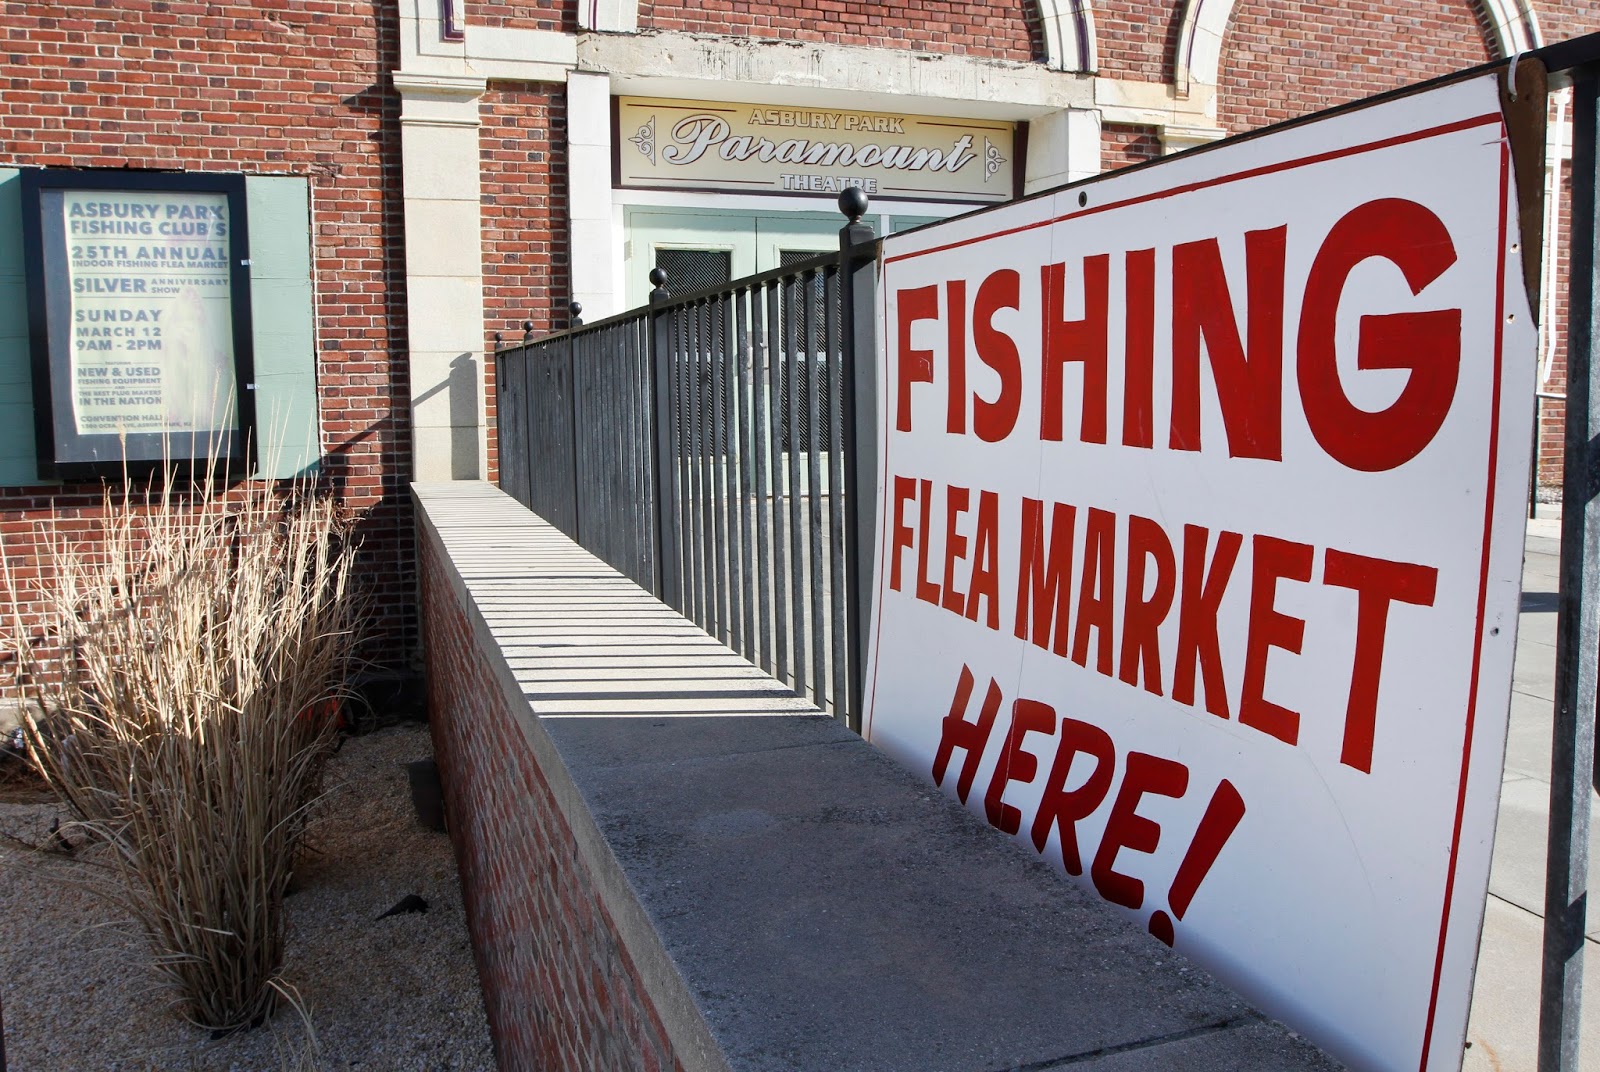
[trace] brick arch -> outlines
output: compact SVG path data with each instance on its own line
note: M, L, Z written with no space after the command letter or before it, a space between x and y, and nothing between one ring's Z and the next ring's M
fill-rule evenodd
M1068 71L1093 72L1099 68L1098 54L1093 13L1090 0L1036 0L1044 37L1046 65L1053 69Z
M1188 93L1191 83L1214 86L1220 84L1223 38L1232 20L1238 0L1185 0L1173 64L1175 84L1181 94ZM1543 42L1537 16L1529 0L1474 0L1482 29L1486 31L1491 54L1502 57L1539 47Z

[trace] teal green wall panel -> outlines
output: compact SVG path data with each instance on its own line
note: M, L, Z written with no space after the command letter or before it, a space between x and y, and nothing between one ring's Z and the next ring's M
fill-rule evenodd
M0 403L23 404L31 399L31 354L26 339L0 339Z
M24 277L20 275L10 275L0 272L0 340L15 339L27 340L28 328L26 318L26 286Z
M31 402L0 401L0 486L38 483L35 463L34 428ZM0 398L27 397L26 392L17 392L12 388L0 384Z
M0 485L37 482L32 401L31 354L28 342L27 310L21 228L20 173L15 169L0 169Z
M313 466L320 457L318 405L315 375L315 344L308 184L304 178L260 176L247 180L251 271L251 294L260 474L285 478Z
M260 431L263 448L259 459L262 471L277 476L289 476L304 470L319 458L317 401L314 376L307 372L258 376L256 382L257 425Z
M308 184L304 178L289 176L251 176L247 182L247 200L252 248L252 277L309 280L311 273L310 241L277 241L297 236L309 236L310 229Z
M21 245L21 224L20 173L15 169L0 168L0 278L11 277L21 278L24 271L23 257Z
M308 182L293 176L250 176L247 181L247 204L250 238L252 331L261 476L291 476L315 465L320 457L318 402L315 375L315 334ZM38 483L31 398L31 358L27 337L27 311L21 237L20 178L16 169L0 169L0 485Z

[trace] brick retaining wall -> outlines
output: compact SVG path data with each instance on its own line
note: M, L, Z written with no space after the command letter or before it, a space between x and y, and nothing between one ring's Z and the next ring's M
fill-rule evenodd
M446 801L491 1030L501 1067L588 1070L617 1068L678 1069L655 1009L642 997L639 976L585 869L568 865L579 855L574 838L501 690L497 689L485 655L475 648L464 610L444 573L440 547L429 544L423 559L423 611L429 643L429 705L436 756L445 778Z

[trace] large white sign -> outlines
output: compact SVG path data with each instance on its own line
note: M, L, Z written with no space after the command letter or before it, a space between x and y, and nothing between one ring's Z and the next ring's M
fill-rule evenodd
M1357 1069L1458 1069L1485 897L1506 730L1528 474L1535 332L1522 279L1508 141L1493 77L1486 75L884 241L880 415L881 496L867 718L869 738Z

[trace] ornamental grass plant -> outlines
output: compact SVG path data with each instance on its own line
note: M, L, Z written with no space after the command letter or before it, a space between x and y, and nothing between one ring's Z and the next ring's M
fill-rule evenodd
M47 522L39 580L21 592L6 561L10 641L38 712L24 721L28 757L74 815L108 869L102 891L127 910L149 941L156 970L174 987L181 1016L202 1027L223 1032L260 1023L292 992L281 976L285 939L283 903L309 814L335 741L341 690L351 668L358 612L349 581L354 547L335 500L310 486L248 482L232 487L170 475L136 492L130 483L105 493L101 526L92 542L76 543Z

